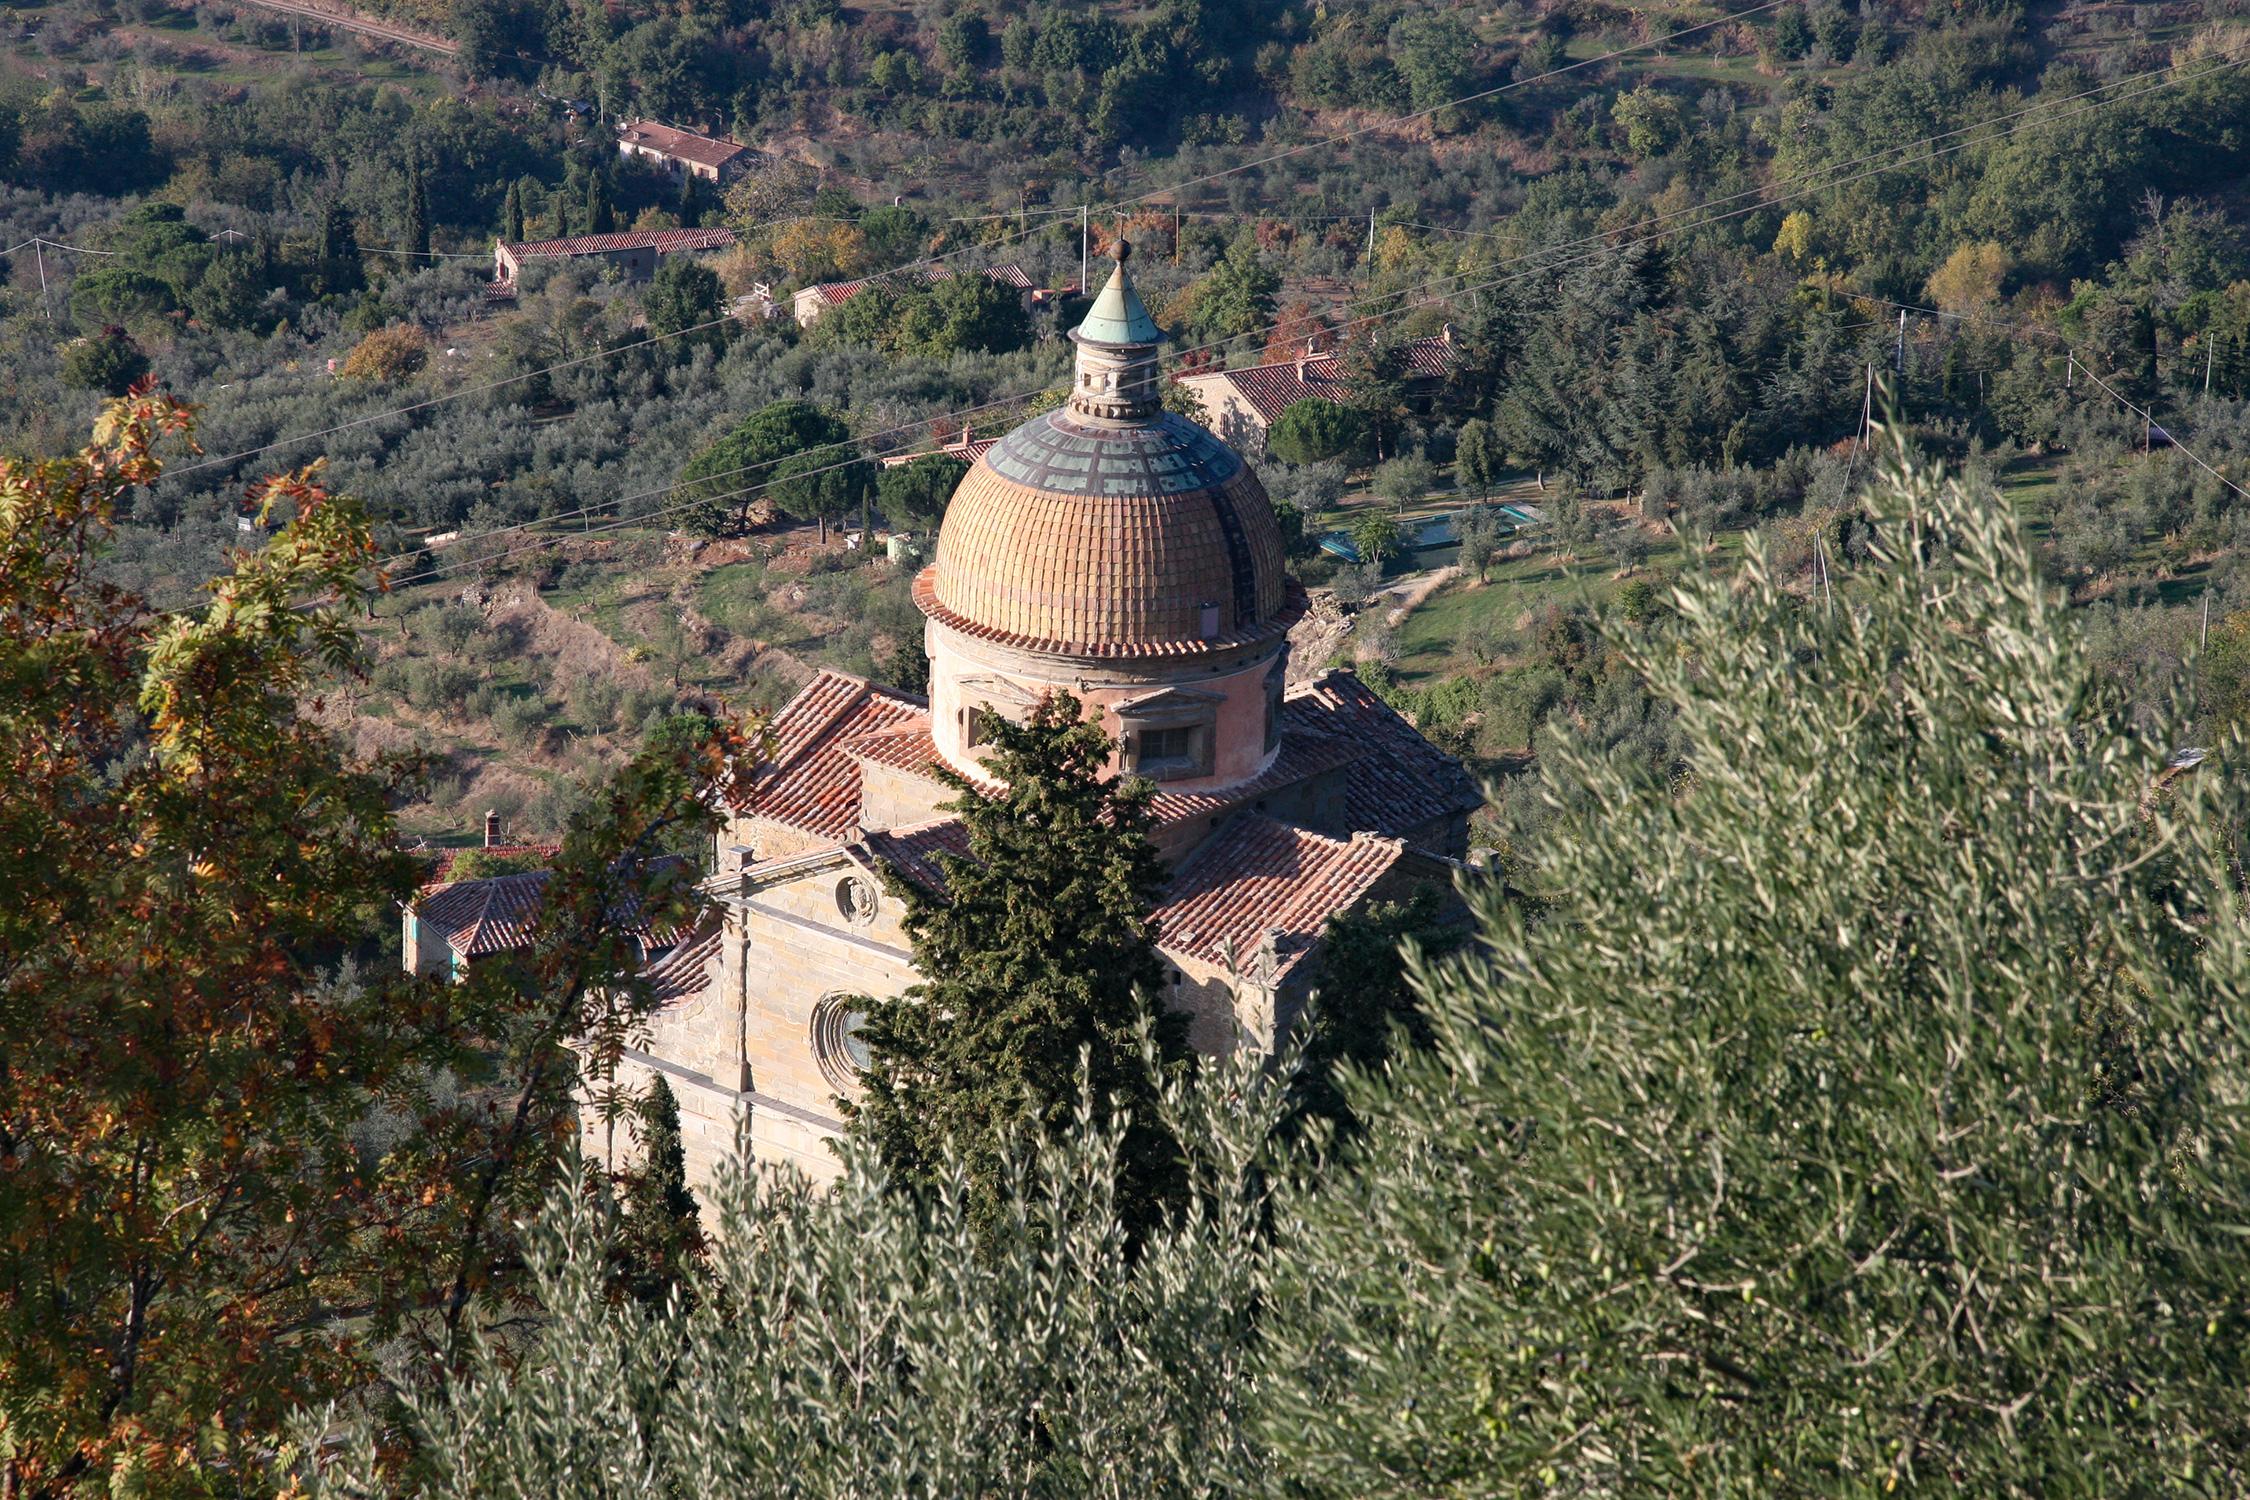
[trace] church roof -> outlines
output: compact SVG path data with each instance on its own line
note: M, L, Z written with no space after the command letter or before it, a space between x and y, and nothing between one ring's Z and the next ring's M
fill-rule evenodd
M1411 838L1433 821L1480 808L1486 799L1474 778L1457 759L1435 746L1348 669L1328 669L1288 695L1283 704L1283 727L1340 735L1368 750L1353 759L1346 774L1346 815L1351 826Z
M1075 378L1068 405L1025 421L976 461L960 481L939 530L934 562L914 587L916 604L943 627L1033 652L1079 658L1126 658L1199 655L1269 638L1287 628L1293 603L1279 527L1262 485L1238 455L1200 426L1160 408L1155 347L1162 336L1134 290L1121 245L1119 267L1078 330Z
M649 984L652 998L660 1005L669 1005L701 994L706 986L711 965L720 953L724 931L723 920L714 912L687 938L661 955L642 970L642 976Z
M1257 814L1245 814L1230 821L1181 866L1152 917L1160 952L1216 965L1232 962L1246 972L1269 931L1275 935L1273 981L1281 979L1319 944L1329 919L1351 909L1405 853L1404 841L1363 833L1340 840ZM945 885L941 856L968 857L967 833L958 821L946 819L904 829L868 834L862 848L923 889L938 891Z
M1314 949L1331 918L1351 909L1400 860L1404 842L1363 832L1340 840L1251 813L1233 819L1181 867L1166 898L1153 915L1160 950L1247 971L1267 934L1273 933L1276 982Z
M1138 294L1127 268L1128 248L1121 246L1119 261L1109 281L1097 296L1074 336L1082 342L1117 345L1154 345L1164 338Z
M927 716L919 702L845 673L823 670L785 706L769 725L770 751L747 785L734 787L731 800L738 811L779 822L817 837L842 840L859 831L861 780L856 741L875 732L921 723L926 734Z
M1165 655L1201 651L1286 628L1290 594L1279 527L1256 475L1216 439L1170 412L1142 425L1098 425L1061 410L1033 418L980 459L960 482L940 529L935 560L916 598L940 622L979 635L1066 654L1105 656Z
M1483 806L1483 791L1459 761L1434 745L1347 669L1330 669L1289 693L1282 706L1282 745L1270 768L1247 784L1213 790L1157 791L1150 805L1159 827L1214 815L1342 767L1345 779L1345 818L1351 828L1411 840L1425 835L1431 823ZM869 762L928 776L940 764L925 706L848 674L824 670L791 699L769 725L772 752L746 791L736 790L736 810L776 821L818 838L846 842L860 833L862 767Z

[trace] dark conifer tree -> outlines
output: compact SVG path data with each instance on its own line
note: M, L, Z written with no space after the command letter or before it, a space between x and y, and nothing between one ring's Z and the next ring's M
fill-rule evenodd
M521 182L510 182L504 202L503 217L503 238L511 242L520 243L525 239L525 215Z
M363 289L365 283L360 251L356 235L356 220L348 206L337 200L328 206L323 219L320 244L320 270L321 290L325 293L350 293Z
M615 228L614 214L604 177L597 171L589 175L585 195L585 214L586 232L590 234L604 234L613 232Z
M683 228L699 228L704 208L703 199L697 176L691 172L685 175L678 207L678 214Z
M616 1252L616 1285L619 1292L646 1304L661 1305L675 1286L683 1286L690 1266L703 1253L704 1243L696 1200L688 1188L677 1100L662 1076L654 1078L637 1111L641 1149L639 1169L624 1176L622 1202L624 1224Z
M939 855L944 889L938 894L894 877L921 982L899 998L870 1002L864 1031L870 1055L863 1099L844 1103L853 1131L900 1181L931 1182L949 1137L966 1157L977 1213L987 1222L998 1212L1008 1156L1067 1128L1079 1108L1082 1052L1103 1119L1129 1114L1120 1189L1121 1213L1136 1230L1153 1224L1178 1190L1177 1146L1156 1116L1156 1084L1144 1067L1137 1031L1144 1010L1156 1009L1155 1038L1167 1066L1186 1065L1185 1020L1156 1001L1163 973L1148 914L1167 877L1148 835L1150 786L1104 776L1112 742L1067 693L1044 700L1022 725L990 719L991 769L1005 787L989 794L941 767L967 835L968 856Z
M429 208L425 176L420 156L417 152L410 156L407 170L406 223L407 248L414 263L418 266L427 260L431 245Z

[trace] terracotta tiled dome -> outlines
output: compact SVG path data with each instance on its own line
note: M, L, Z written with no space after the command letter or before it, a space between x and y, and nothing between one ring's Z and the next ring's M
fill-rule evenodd
M1088 331L1152 326L1122 266L1095 307L1096 314L1079 331L1079 382L1070 405L1028 421L992 448L963 479L952 500L938 537L935 563L917 584L917 601L943 624L1032 647L1088 655L1168 654L1245 641L1287 627L1289 592L1280 531L1267 495L1240 456L1198 425L1159 409L1154 397L1154 338L1117 343Z

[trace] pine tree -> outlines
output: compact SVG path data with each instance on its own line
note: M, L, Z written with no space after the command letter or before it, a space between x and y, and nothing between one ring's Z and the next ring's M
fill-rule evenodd
M428 258L431 242L429 208L425 176L419 153L415 152L410 157L407 172L406 231L406 248L417 266Z
M1005 789L989 793L941 767L968 837L967 858L940 855L944 890L936 894L893 876L922 982L898 998L870 1002L864 1034L871 1054L863 1098L844 1105L853 1130L898 1180L925 1185L935 1179L949 1137L966 1160L977 1217L990 1227L999 1214L1008 1165L1072 1124L1081 1100L1081 1054L1101 1119L1128 1113L1119 1211L1136 1232L1151 1227L1176 1191L1176 1145L1155 1117L1156 1085L1144 1065L1137 1032L1163 978L1148 914L1167 877L1148 835L1150 785L1104 776L1113 745L1097 723L1081 722L1079 701L1065 692L1045 699L1022 725L991 718L992 770ZM1152 1022L1159 1055L1170 1068L1187 1058L1184 1019L1161 1011Z
M663 1077L656 1076L635 1111L642 1155L637 1169L623 1175L622 1222L612 1257L616 1291L645 1304L662 1305L676 1286L685 1290L688 1269L703 1253L705 1244L695 1198L688 1188L677 1100Z
M503 217L503 238L512 243L522 243L525 237L525 220L523 196L520 182L510 182L504 202Z
M691 172L685 174L677 211L683 228L699 228L704 208L703 198L697 175Z

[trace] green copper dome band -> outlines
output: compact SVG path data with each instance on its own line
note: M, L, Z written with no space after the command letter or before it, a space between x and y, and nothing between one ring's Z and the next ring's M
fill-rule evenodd
M1242 460L1209 432L1173 413L1163 413L1146 425L1119 428L1082 424L1063 409L1033 419L1009 434L986 455L986 463L1005 478L1028 487L1067 494L1165 496L1217 488L1241 469Z

